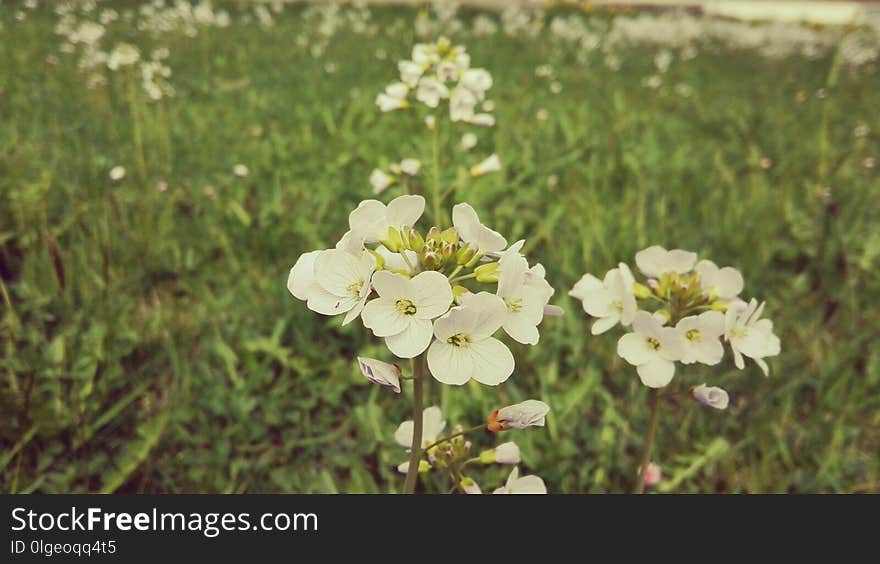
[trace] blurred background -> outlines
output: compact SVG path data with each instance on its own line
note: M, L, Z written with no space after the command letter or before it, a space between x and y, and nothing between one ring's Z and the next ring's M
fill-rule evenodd
M431 5L90 1L3 0L0 4L0 479L3 492L393 492L403 487L395 468L406 456L391 434L409 415L409 401L366 382L354 361L357 354L390 360L382 344L361 327L313 314L284 288L288 270L302 252L331 246L346 229L348 212L371 195L369 172L409 156L427 160L424 125L414 115L380 113L373 102L417 42L448 36L494 75L495 128L444 130L448 170L469 166L496 152L504 170L472 181L460 195L510 241L527 238L526 255L543 263L565 317L545 319L536 348L510 344L518 363L513 377L499 388L429 386L429 404L441 405L450 423L476 424L497 407L535 397L553 406L547 428L517 433L525 471L543 476L551 492L630 491L647 417L647 390L615 353L616 335L589 336L589 319L566 293L585 271L600 274L652 243L689 250L744 272L747 295L765 299L783 346L766 379L755 366L685 367L665 397L655 451L664 476L656 490L678 492L876 492L880 487L880 317L878 313L880 250L880 41L875 6L852 3L625 3L442 2ZM728 389L732 406L722 413L694 403L686 390L704 382ZM508 469L490 468L484 481L501 484ZM478 436L478 449L495 442ZM426 491L444 488L427 480Z

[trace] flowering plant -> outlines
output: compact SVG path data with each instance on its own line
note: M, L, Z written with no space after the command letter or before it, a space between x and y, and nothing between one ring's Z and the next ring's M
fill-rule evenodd
M539 340L538 326L546 313L557 314L561 311L547 304L554 292L540 264L531 265L521 252L524 240L509 245L505 237L482 223L475 208L464 202L452 207L452 225L444 224L441 211L445 193L441 188L437 119L491 126L495 122L472 110L493 82L487 70L470 68L466 51L442 39L434 44L420 44L413 49L413 60L400 62L401 82L392 84L376 101L382 111L407 107L406 95L414 87L416 100L428 107L433 139L433 225L424 231L416 227L425 212L426 201L423 195L404 193L386 204L376 199L364 200L349 215L349 229L333 248L308 252L300 256L290 271L287 286L293 296L305 302L310 310L323 315L343 315L343 326L360 318L365 328L383 340L390 353L401 359L412 359L412 374L406 375L393 363L359 357L360 370L371 381L400 393L402 380L413 381L413 420L401 426L395 438L411 448L404 491L413 493L420 466L449 468L462 492L474 487L461 485L460 473L470 447L461 435L483 427L495 431L526 426L542 420L547 410L532 419L521 411L502 410L485 425L459 432L438 443L439 409L424 410L424 381L429 375L443 384L462 385L472 380L492 387L504 382L513 374L515 362L509 347L496 336L501 331L520 344L535 345ZM404 158L390 173L416 176L422 161ZM370 176L375 193L381 192L397 178L377 170ZM500 168L500 159L496 155L470 170L473 177ZM449 99L449 112L435 113L441 101Z
M625 262L607 272L602 280L586 273L568 294L582 301L584 311L596 319L591 328L592 335L602 334L618 324L631 330L618 339L617 354L635 368L642 383L651 389L651 412L636 489L641 492L645 484L643 473L648 468L658 412L659 390L669 385L674 377L677 363L688 365L698 363L715 366L723 360L725 343L730 347L737 368L744 369L744 356L753 359L766 376L770 369L764 359L780 354L780 340L773 332L772 321L761 318L765 305L752 298L748 303L739 298L744 286L742 274L731 266L720 268L710 260L698 261L696 253L653 246L636 253L636 267L647 279L639 283ZM723 389L702 384L691 388L690 392L697 401L717 409L726 409L730 397Z

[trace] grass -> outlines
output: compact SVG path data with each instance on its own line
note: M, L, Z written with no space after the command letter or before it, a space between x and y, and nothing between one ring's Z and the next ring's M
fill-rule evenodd
M340 32L319 58L293 43L300 32L317 41L299 8L289 8L268 31L252 23L154 39L130 29L118 39L170 48L176 97L150 103L124 71L111 75L107 86L87 90L74 58L60 53L51 12L42 8L20 23L6 5L0 9L0 268L3 281L0 371L0 482L4 492L387 492L400 490L404 479L393 469L406 455L392 440L393 429L408 416L408 401L366 382L356 370L355 355L389 358L367 331L313 314L284 289L287 271L302 251L331 246L345 229L348 212L371 194L367 178L373 167L413 155L429 161L429 143L417 118L380 113L372 103L413 45L412 11L373 10L380 27L404 20L394 32L373 37ZM429 404L441 402L450 421L470 425L501 405L536 396L554 407L546 429L517 433L527 470L543 476L552 492L617 492L631 490L647 417L647 390L614 353L615 336L590 337L588 319L566 293L584 272L601 273L652 243L688 249L745 273L747 295L765 299L784 348L766 380L755 366L688 367L679 372L661 407L655 459L665 469L661 492L854 492L880 489L880 353L877 346L880 251L880 178L862 160L880 156L880 79L875 69L840 69L833 58L767 60L750 53L704 50L692 61L674 61L658 91L641 85L654 72L649 48L620 49L621 70L608 71L598 54L582 65L566 47L544 39L519 39L499 35L489 38L462 37L475 63L492 71L498 126L480 131L478 148L447 166L448 172L497 151L506 168L469 184L456 193L510 240L527 238L527 254L545 265L565 317L545 320L539 347L512 346L518 364L513 378L498 388L429 386ZM733 405L724 413L700 407L687 397L687 387L706 381L729 389ZM550 63L563 90L555 95L534 70ZM129 170L124 181L110 181L107 171L119 163ZM505 469L489 469L485 484L502 483ZM455 145L462 132L442 132L442 142ZM231 174L237 162L251 169L246 179ZM871 128L867 137L851 133L861 121Z

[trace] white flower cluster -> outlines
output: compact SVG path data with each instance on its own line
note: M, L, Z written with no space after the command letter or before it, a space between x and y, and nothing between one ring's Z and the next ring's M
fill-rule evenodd
M733 267L720 268L710 260L698 261L696 253L653 246L636 253L635 259L638 270L648 278L644 284L638 283L627 265L623 263L606 273L602 281L590 274L585 274L568 294L582 300L585 312L597 319L591 328L594 335L601 334L619 324L632 330L618 340L617 353L635 368L643 384L653 388L665 387L674 378L675 363L717 365L724 356L723 342L729 345L737 368L744 368L744 355L752 358L767 376L770 370L764 358L780 354L780 340L773 332L772 321L761 317L765 305L753 299L748 303L738 298L744 284L741 273ZM727 393L703 386L693 389L695 399L721 409L727 406ZM640 308L639 300L646 309L650 303L658 306L652 311Z
M424 458L419 461L418 473L427 473L431 471L449 471L459 490L467 494L482 494L480 486L472 478L463 476L462 471L466 465L472 462L479 462L485 465L516 465L521 463L521 450L515 442L509 441L490 449L481 451L476 457L472 455L473 443L464 436L470 431L456 425L446 437L442 436L447 424L439 407L433 405L422 412L422 446ZM491 412L486 427L493 434L508 429L525 429L529 427L543 427L550 409L548 405L538 400L529 400ZM546 494L547 490L543 480L537 476L519 477L518 468L514 467L505 485L497 489L492 493ZM411 448L415 422L408 420L400 424L393 435L397 444L406 449ZM410 462L406 461L397 466L398 472L407 474ZM361 361L362 371L366 367ZM365 372L368 378L373 378Z
M344 315L343 325L361 317L365 327L384 340L389 350L400 358L413 358L427 351L427 365L434 378L445 384L462 385L472 379L487 385L498 385L513 373L515 359L506 345L494 336L501 329L519 343L534 345L539 341L538 329L553 291L540 264L531 266L520 252L522 241L508 247L506 238L481 223L475 210L466 203L453 207L453 227L442 231L434 226L424 236L413 227L424 212L425 199L417 195L403 195L386 205L376 200L365 200L349 215L349 230L334 248L302 254L290 271L287 287L296 298L307 302L308 308L323 315ZM465 288L464 283L497 285L494 292Z
M448 101L450 121L485 126L493 126L496 120L487 108L491 108L491 102L487 106L486 93L494 83L490 74L486 69L470 67L470 57L463 46L453 46L447 38L441 38L434 43L417 44L413 47L411 60L399 61L400 80L390 84L376 97L376 103L383 113L410 107L410 94L414 95L415 100L435 111L444 101Z

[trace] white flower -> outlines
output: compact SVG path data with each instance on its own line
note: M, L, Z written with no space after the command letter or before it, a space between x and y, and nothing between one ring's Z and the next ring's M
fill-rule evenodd
M125 167L121 166L115 166L110 170L109 175L110 179L114 181L118 181L122 179L126 176L126 171Z
M633 294L632 289L635 280L630 270L626 264L620 263L618 267L607 272L602 282L590 274L585 274L569 293L569 295L581 300L585 312L598 319L592 326L591 331L594 336L604 333L618 323L624 326L630 326L637 310L636 300Z
M424 118L424 122L426 126L429 130L433 130L435 128L436 124L436 117L432 115L429 115Z
M681 274L687 273L692 270L697 259L696 253L676 249L669 251L660 246L653 246L638 252L635 256L636 263L641 272L647 276L656 278L665 273L670 272Z
M243 164L236 164L233 168L233 175L243 178L249 176L249 170L247 166Z
M492 87L493 82L490 73L484 69L477 68L467 70L463 72L459 82L459 85L472 92L479 100L483 99L486 91Z
M454 89L450 97L450 119L455 122L458 121L470 121L474 116L474 109L477 103L477 99L473 93L466 89L460 87Z
M486 450L480 453L479 460L484 464L518 464L521 460L521 455L519 447L513 442L508 442L497 446L493 449Z
M501 326L505 317L506 307L501 299L489 293L482 292L468 298L466 305L455 307L434 323L434 334L436 338L428 350L428 366L433 376L443 384L462 385L472 379L487 385L497 385L507 380L514 370L514 358L509 349L500 341L492 336Z
M658 388L666 386L673 379L675 367L674 361L681 357L682 347L680 334L674 328L664 327L648 312L639 310L635 315L632 324L634 332L623 335L618 342L617 349L618 355L632 365L636 366L638 374L643 384L649 387Z
M719 387L710 387L705 384L702 384L691 389L691 394L698 402L716 409L723 410L727 408L729 403L729 395L725 390Z
M478 177L493 172L501 171L502 166L500 160L497 154L493 154L476 165L472 166L469 172L472 177Z
M368 243L378 242L385 239L389 228L399 229L401 227L414 225L424 212L425 200L421 195L403 195L392 200L387 206L378 200L364 200L358 206L349 216L349 225L354 237Z
M401 81L406 85L412 88L416 86L424 71L424 67L423 66L412 61L405 60L398 63L398 67L400 74Z
M486 127L491 127L495 125L495 118L491 114L485 113L479 113L474 115L468 122L473 125L481 126Z
M360 314L371 291L370 281L376 265L375 256L365 251L356 256L339 248L302 255L291 271L287 286L300 300L304 294L309 309L324 315L346 314L342 324L348 324ZM308 269L309 261L313 265L311 273ZM309 277L310 273L313 279L310 283Z
M378 245L374 251L381 256L384 261L384 270L395 272L407 273L411 273L410 265L415 265L418 261L418 254L410 250L405 250L401 253L394 253L389 250L383 245ZM406 254L406 259L402 256Z
M416 93L416 99L431 108L438 107L440 100L448 98L450 93L447 87L441 82L435 78L429 77L422 77L419 81Z
M752 358L759 366L765 375L769 375L769 367L763 358L778 355L781 349L780 340L773 332L773 323L768 319L760 319L764 306L763 301L759 306L756 300L752 299L746 307L742 308L732 305L728 308L725 318L725 335L731 346L737 368L744 369L743 355Z
M504 250L507 245L506 239L497 232L481 224L475 210L469 204L461 203L454 206L452 216L454 226L463 241L477 247L480 253L497 252Z
M468 132L463 135L459 145L462 150L468 151L477 145L478 141L477 136L473 133Z
M394 182L394 178L378 168L372 171L369 179L373 193L378 195L384 191Z
M676 326L682 338L682 354L680 359L683 364L691 364L697 362L709 365L715 365L722 361L723 355L723 346L720 339L725 330L725 319L723 314L717 311L707 311L699 315L686 317L680 320Z
M544 278L529 269L527 260L517 252L506 252L499 261L499 274L497 294L503 301L507 309L502 327L507 334L519 343L534 345L539 342L539 333L537 327L543 319L544 309L554 291Z
M388 112L407 107L408 105L406 98L409 92L408 85L398 82L390 84L386 87L385 92L379 94L376 99L376 104L382 112Z
M730 267L719 268L715 263L709 260L701 260L696 265L694 269L700 276L701 286L704 292L711 296L726 300L731 300L737 297L743 289L744 283L742 275L737 269Z
M140 53L136 46L126 43L119 43L110 54L107 60L107 67L114 71L122 67L133 65L140 59Z
M379 385L390 389L397 393L401 391L399 378L400 374L400 369L395 365L369 358L362 357L357 358L359 368L366 378L372 382Z
M447 312L453 299L452 289L446 276L435 271L425 271L410 279L400 274L384 271L380 271L373 276L372 285L380 297L366 304L362 314L364 325L373 331L375 336L385 338L385 342L391 352L402 358L413 358L426 350L431 342L433 334L432 320Z
M542 427L545 425L546 415L550 412L550 407L542 401L530 399L523 402L505 407L492 413L489 417L488 430L492 432L496 432L508 429L524 429L531 426L537 426Z
M547 494L546 486L541 478L537 476L531 475L520 477L518 467L514 467L509 476L505 485L495 490L492 494Z
M436 406L427 407L423 412L422 447L428 446L436 441L445 428L446 422L443 418L442 412L440 408ZM400 445L408 449L411 449L414 430L414 423L411 419L400 424L394 435L395 441Z
M416 176L420 169L421 165L421 161L417 159L412 158L408 158L402 160L399 164L400 170L404 173L410 176Z

